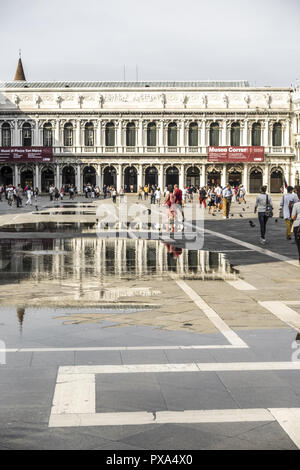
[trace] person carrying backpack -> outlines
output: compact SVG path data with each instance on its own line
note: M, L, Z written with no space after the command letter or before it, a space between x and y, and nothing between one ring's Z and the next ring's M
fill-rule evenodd
M254 213L258 212L258 218L260 226L261 233L261 237L260 242L264 245L266 241L265 236L266 230L266 226L268 219L272 217L273 205L271 197L266 193L267 186L262 186L260 190L260 194L256 197L256 201L254 211Z

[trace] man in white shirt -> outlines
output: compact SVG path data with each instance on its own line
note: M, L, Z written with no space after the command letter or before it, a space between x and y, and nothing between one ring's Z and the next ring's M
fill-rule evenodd
M293 187L288 185L287 190L287 194L283 195L283 196L280 203L280 207L282 208L283 214L283 218L285 219L286 225L286 238L291 241L291 236L292 220L291 216L293 207L295 203L299 201L297 194L293 193Z

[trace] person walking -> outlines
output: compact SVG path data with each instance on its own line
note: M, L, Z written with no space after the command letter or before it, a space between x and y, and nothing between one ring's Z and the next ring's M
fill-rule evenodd
M201 187L203 188L200 188L199 193L199 198L200 208L202 208L202 203L203 203L205 210L206 208L206 203L207 193L205 187Z
M112 202L115 203L116 203L117 193L116 189L114 187L112 190Z
M280 213L282 210L282 217L285 221L286 225L286 236L287 240L291 240L292 220L291 216L294 204L298 202L299 202L298 196L293 191L293 187L288 185L287 190L287 194L283 195L283 196L280 202Z
M30 186L28 186L27 189L26 193L27 197L26 206L27 204L32 205L32 199L31 201L32 195L32 190Z
M293 222L293 230L294 236L298 251L298 255L299 263L300 265L300 202L295 202L297 203L294 203L291 215L291 218ZM298 188L297 195L299 201L300 195L300 188Z
M158 204L158 206L160 206L161 200L161 192L159 187L158 187L155 192L155 196L156 204Z
M256 201L254 209L254 213L258 212L258 218L260 226L261 236L260 242L265 245L266 240L265 236L266 232L266 226L268 219L270 216L269 209L271 208L273 211L273 205L271 197L266 193L267 186L262 186L260 189L260 194L256 197Z
M223 198L222 202L223 208L223 218L226 219L224 218L228 219L230 210L233 193L232 191L231 184L230 186L229 182L223 190L222 194Z

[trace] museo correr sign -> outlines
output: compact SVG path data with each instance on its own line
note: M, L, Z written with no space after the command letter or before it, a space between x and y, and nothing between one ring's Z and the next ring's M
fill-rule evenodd
M53 149L50 147L0 147L0 163L16 163L20 162L21 163L33 162L40 163L49 163L53 161Z
M208 149L208 161L211 162L264 162L264 146L247 146L243 147L237 146L225 146L221 147L217 146L209 146Z

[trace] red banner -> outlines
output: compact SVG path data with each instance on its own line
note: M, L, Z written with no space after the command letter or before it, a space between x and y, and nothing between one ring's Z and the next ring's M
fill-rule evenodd
M6 148L4 147L0 147L0 163L25 163L29 162L44 163L49 163L53 161L53 149L50 147L10 147Z
M210 146L208 149L208 162L221 162L225 163L234 162L238 163L241 162L264 162L264 147L260 146L237 147L233 146L220 147L218 146Z

